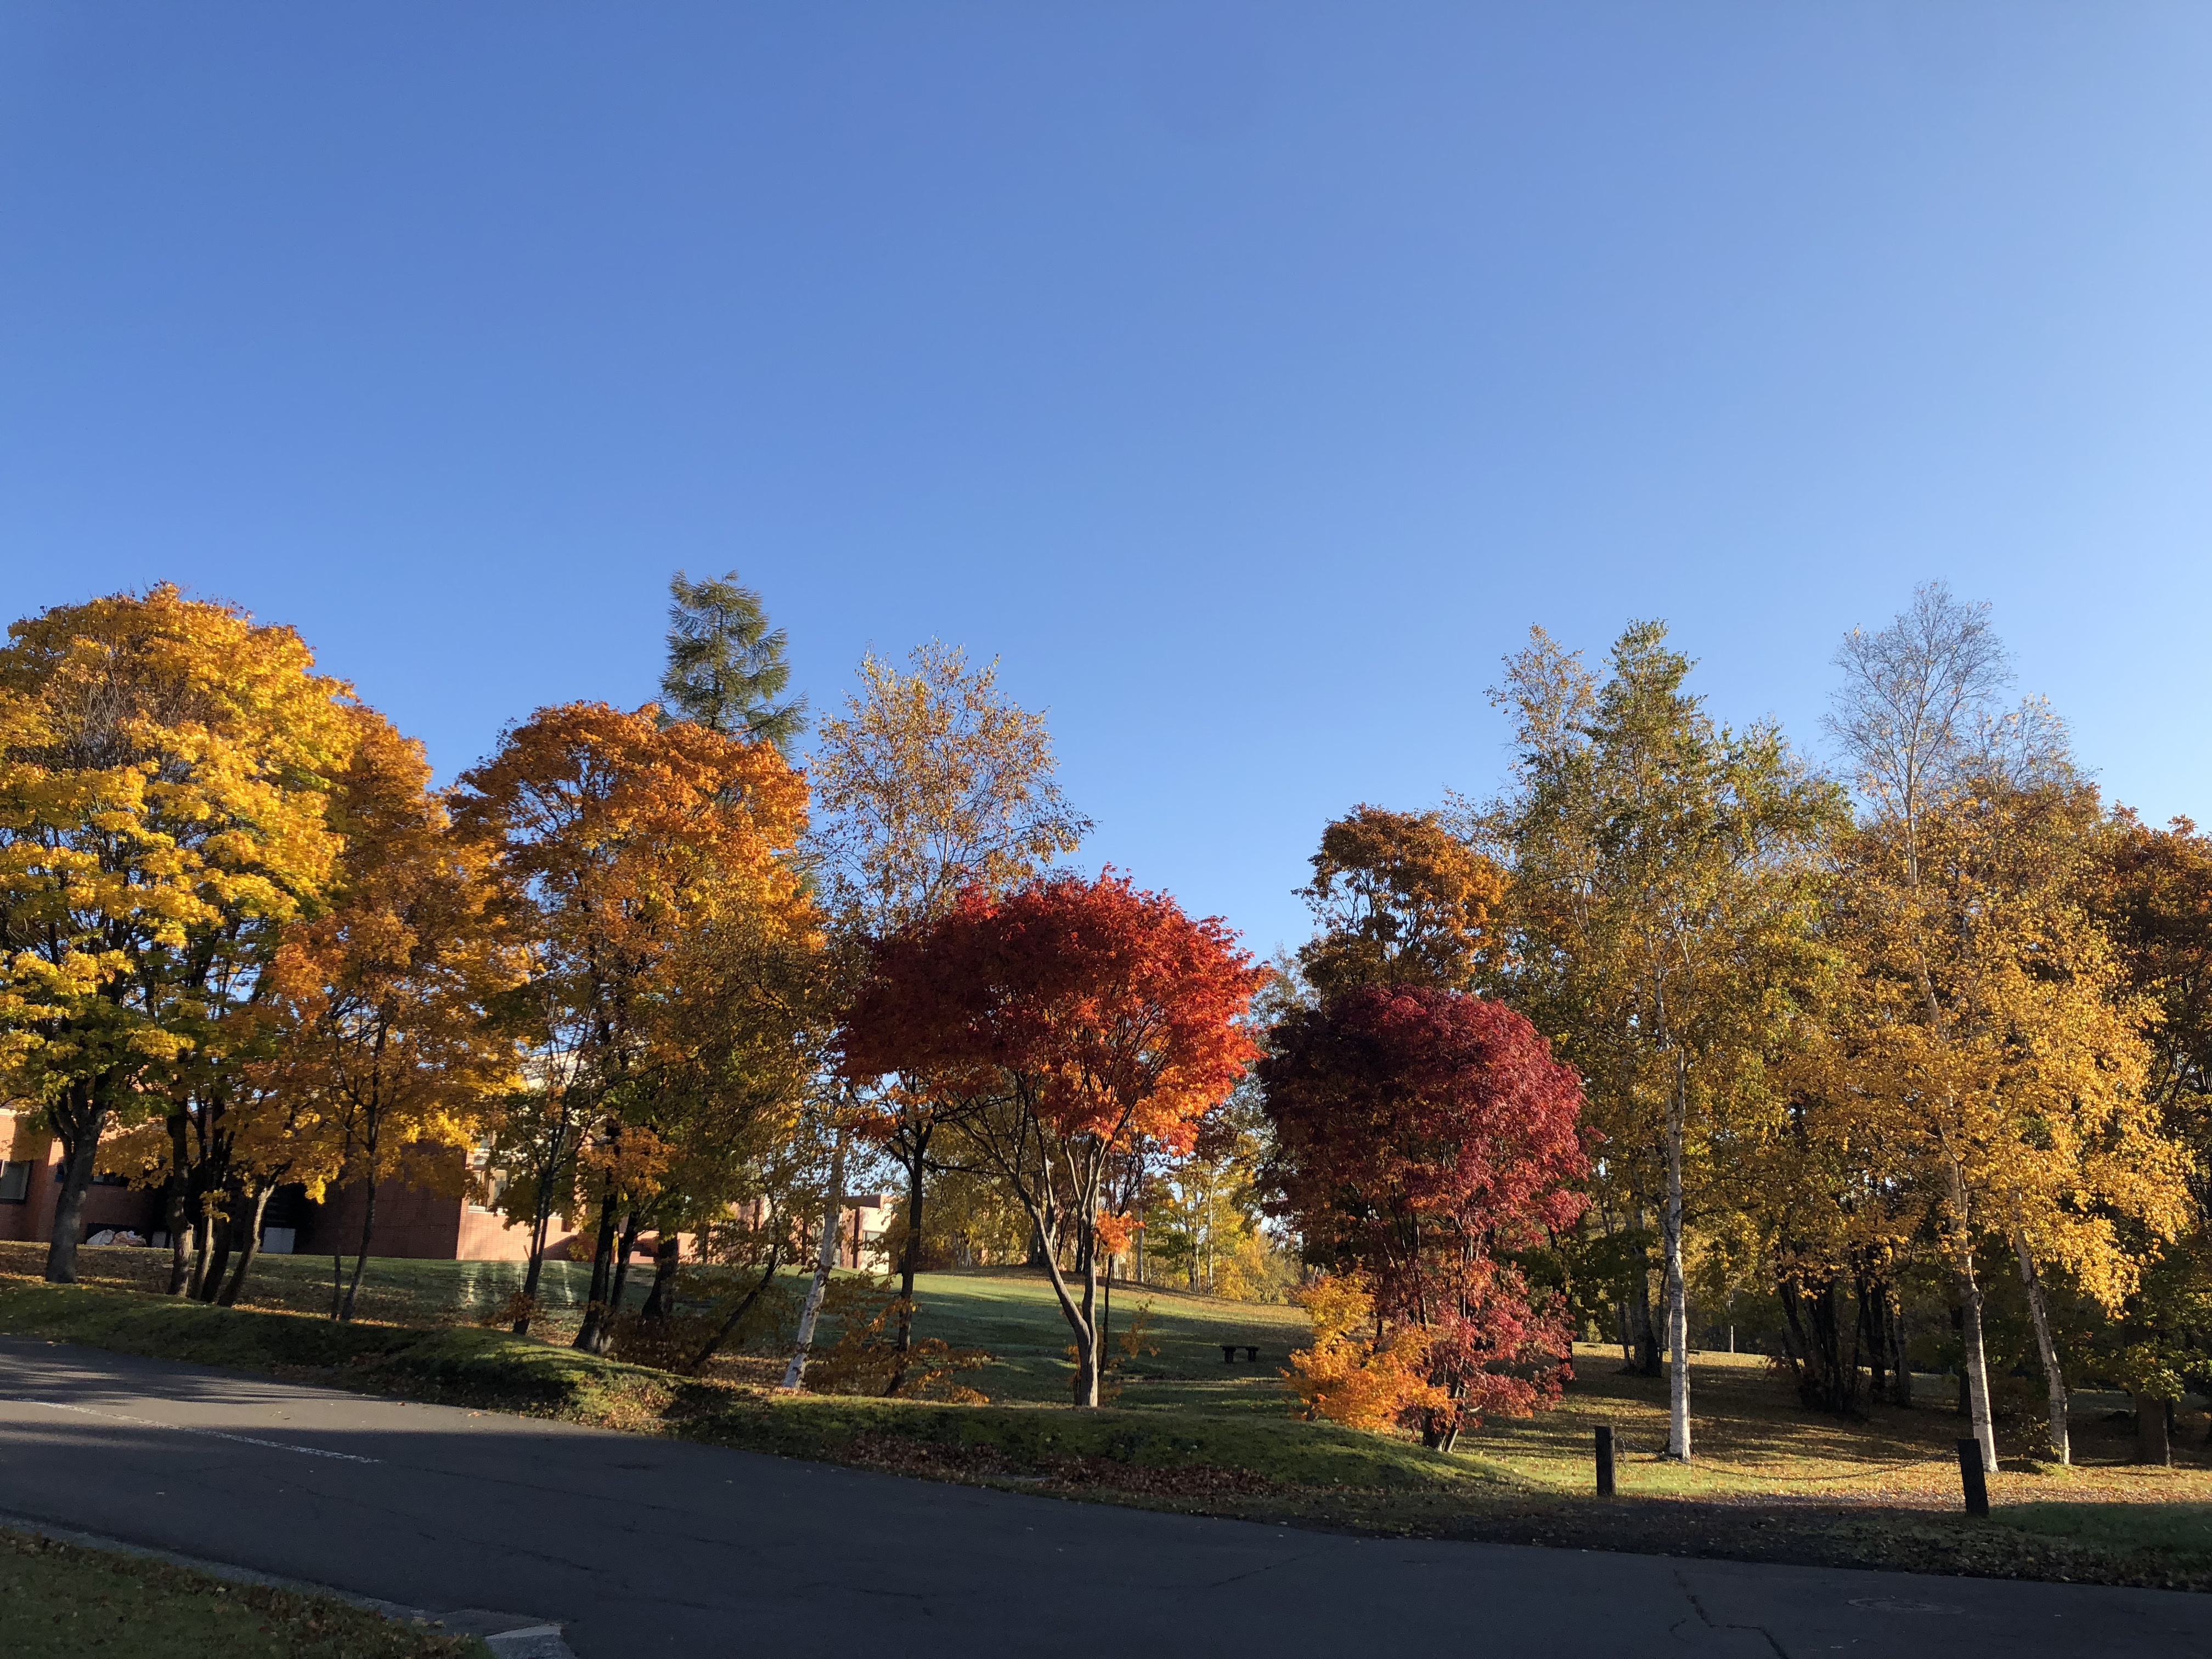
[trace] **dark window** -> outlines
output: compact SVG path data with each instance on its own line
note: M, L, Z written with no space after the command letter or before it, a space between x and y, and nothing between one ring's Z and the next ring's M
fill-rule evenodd
M95 1186L122 1187L128 1185L128 1176L118 1174L95 1174L92 1178L91 1184Z
M21 1203L27 1201L33 1164L30 1161L11 1161L0 1164L0 1202Z

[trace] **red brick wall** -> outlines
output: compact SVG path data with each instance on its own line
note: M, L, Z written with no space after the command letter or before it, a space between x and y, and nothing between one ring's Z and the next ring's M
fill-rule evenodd
M33 1164L25 1202L0 1204L0 1239L41 1242L50 1239L60 1193L58 1178L61 1154L58 1142L28 1114L0 1111L0 1161L31 1161ZM88 1192L84 1212L86 1235L108 1228L128 1227L148 1237L161 1224L161 1191L95 1183Z
M424 1190L394 1178L378 1183L374 1232L368 1245L372 1255L420 1259L453 1259L459 1235L464 1200L459 1195ZM365 1185L340 1188L323 1204L313 1207L295 1236L295 1252L301 1254L351 1254L359 1249L367 1203Z
M457 1245L458 1259L470 1261L518 1261L528 1259L531 1234L528 1226L510 1224L501 1214L465 1208L461 1215ZM566 1254L567 1243L575 1236L563 1228L556 1216L548 1233L548 1256L557 1258Z
M529 1253L529 1229L510 1224L501 1214L473 1208L459 1189L463 1154L456 1151L441 1158L434 1187L419 1187L397 1177L379 1183L371 1255L401 1258L489 1261L526 1260ZM365 1203L365 1188L358 1185L337 1190L325 1204L313 1208L297 1232L295 1251L301 1254L351 1253L358 1248ZM549 1255L559 1255L570 1235L556 1220L549 1237Z

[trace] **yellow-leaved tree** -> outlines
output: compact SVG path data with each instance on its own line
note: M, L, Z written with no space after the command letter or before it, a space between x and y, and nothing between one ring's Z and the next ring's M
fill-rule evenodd
M1395 1427L1409 1412L1439 1407L1446 1402L1446 1390L1431 1381L1426 1358L1433 1334L1424 1327L1401 1322L1385 1335L1379 1333L1371 1293L1358 1274L1326 1274L1292 1296L1312 1320L1312 1344L1292 1353L1285 1376L1293 1392L1306 1402L1308 1421L1325 1418L1356 1428L1373 1431Z
M2095 791L2075 771L2060 725L2039 702L2002 711L1996 700L2010 677L1982 606L1962 605L1939 585L1926 587L1887 630L1850 635L1838 659L1848 674L1832 725L1856 763L1863 819L1845 854L1844 884L1853 898L1837 920L1858 982L1856 1013L1839 1035L1849 1076L1832 1094L1852 1121L1839 1132L1913 1171L1955 1278L1962 1310L1968 1407L1986 1468L1996 1468L1977 1252L1985 1243L2004 1247L2021 1274L2048 1387L2051 1453L2068 1459L2066 1390L2042 1279L2055 1267L2112 1313L2132 1293L2143 1264L2116 1223L2153 1242L2173 1237L2187 1222L2186 1162L2148 1092L2142 1011L2131 1001L2106 932L2094 920L2101 817Z
M1620 636L1603 678L1537 629L1494 696L1515 717L1521 753L1515 790L1481 821L1509 862L1510 961L1496 978L1504 996L1536 1022L1585 1082L1588 1121L1605 1136L1594 1183L1607 1227L1640 1239L1656 1211L1670 1386L1669 1457L1691 1459L1689 1238L1715 1200L1713 1171L1727 1162L1745 1123L1769 1109L1774 1088L1766 1061L1810 975L1818 857L1841 813L1838 791L1809 772L1772 726L1733 731L1715 722L1685 684L1692 664L1667 647L1663 625L1641 622ZM1650 1372L1657 1372L1641 1243L1626 1282Z
M945 914L964 889L1001 894L1077 848L1091 824L1071 809L1059 790L1045 718L1015 703L999 687L994 663L970 667L963 651L933 641L912 652L906 672L870 653L860 665L861 685L839 716L823 721L811 767L817 797L825 818L816 835L842 960L854 961L868 941ZM888 1078L873 1092L863 1124L899 1164L907 1188L900 1234L901 1288L888 1392L901 1390L913 1341L915 1282L926 1241L927 1182L933 1143L958 1109L907 1079Z
M8 1096L39 1104L63 1149L62 1189L46 1268L49 1279L74 1281L84 1200L103 1137L118 1123L163 1112L191 1083L179 1076L254 988L283 927L315 905L332 876L342 841L327 812L329 793L356 742L347 686L314 672L311 652L291 629L258 624L235 606L187 599L174 585L55 608L14 624L0 656L0 1060Z

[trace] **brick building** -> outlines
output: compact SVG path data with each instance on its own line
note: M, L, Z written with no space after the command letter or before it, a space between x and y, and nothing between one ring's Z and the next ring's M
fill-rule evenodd
M49 1131L39 1123L35 1115L0 1107L0 1240L44 1242L51 1237L60 1194L60 1148ZM131 1188L121 1177L96 1177L87 1194L84 1218L88 1234L126 1228L150 1239L152 1228L160 1227L160 1194Z
M531 1233L467 1195L459 1152L433 1180L416 1182L395 1176L379 1184L372 1253L381 1257L439 1260L499 1261L527 1259ZM0 1107L0 1240L43 1242L50 1237L61 1189L59 1145L33 1114ZM269 1254L350 1254L359 1241L366 1192L359 1185L338 1190L325 1203L312 1203L300 1187L283 1188L273 1194L264 1218L262 1249ZM132 1188L118 1177L96 1177L86 1198L85 1237L125 1230L149 1243L167 1243L160 1190ZM881 1241L898 1198L894 1193L850 1195L840 1219L840 1265L884 1272L890 1265ZM556 1221L548 1254L562 1255L574 1236Z

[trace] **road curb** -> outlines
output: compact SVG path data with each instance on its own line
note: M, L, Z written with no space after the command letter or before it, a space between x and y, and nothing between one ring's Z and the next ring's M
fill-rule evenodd
M77 1547L155 1560L230 1582L276 1589L340 1601L398 1623L429 1626L458 1634L475 1635L501 1659L576 1659L565 1641L562 1625L540 1618L471 1607L441 1612L410 1607L337 1589L75 1529L8 1510L0 1510L0 1526Z

